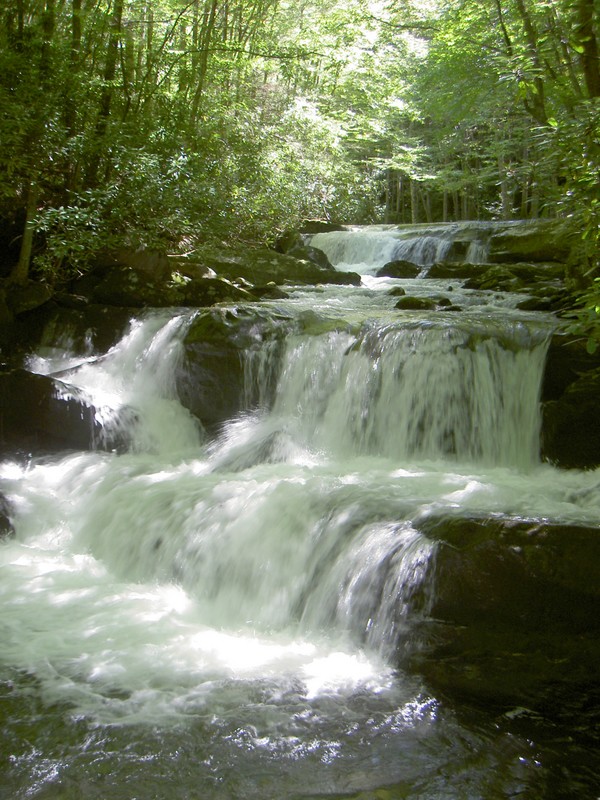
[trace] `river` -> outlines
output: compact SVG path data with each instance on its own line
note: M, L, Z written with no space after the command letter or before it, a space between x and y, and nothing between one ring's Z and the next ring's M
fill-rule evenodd
M569 712L548 719L519 706L504 709L437 691L406 656L421 646L418 624L430 615L436 589L431 570L438 544L420 530L425 519L467 514L557 521L576 526L597 526L600 520L598 473L561 470L539 462L539 395L548 341L555 323L549 315L519 312L513 295L463 290L460 282L374 278L378 254L369 245L344 263L364 274L361 287L295 287L288 298L260 305L305 323L289 332L283 347L255 347L244 362L247 406L210 436L178 401L175 377L194 309L141 312L121 341L101 358L77 359L65 343L30 354L29 370L60 376L93 399L103 425L127 427L128 452L75 452L0 465L0 488L11 504L15 535L0 541L0 798L269 800L274 798L455 799L598 797L600 786L595 740ZM445 294L463 311L401 312L390 290L400 288L418 295Z

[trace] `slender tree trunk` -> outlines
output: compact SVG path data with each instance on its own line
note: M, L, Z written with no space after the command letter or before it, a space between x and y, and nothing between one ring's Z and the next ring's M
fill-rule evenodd
M196 88L192 104L191 117L191 123L195 122L199 114L201 101L204 90L208 66L209 49L215 28L216 16L218 0L211 0L210 7L205 9L204 19L198 44L199 46L199 59L196 77Z
M586 86L589 97L600 97L600 57L598 43L594 26L594 0L578 0L576 7L578 39L583 49L581 60Z
M527 42L527 49L533 69L533 82L534 91L530 92L525 102L526 109L534 118L543 125L547 124L548 119L545 104L545 90L542 75L544 70L538 52L538 36L531 17L525 5L524 0L516 0L516 5L523 24Z
M509 220L512 215L512 193L509 187L509 183L507 175L507 165L502 154L499 154L498 159L498 168L500 188L501 212L501 216L502 220Z
M410 181L411 211L411 220L412 224L419 224L419 199L418 186L417 182L413 178Z
M26 217L24 227L18 263L14 267L9 277L9 281L13 283L24 284L28 279L33 245L35 216L36 216L39 191L37 184L33 183L28 187L26 206Z
M113 85L116 73L119 45L121 35L123 7L123 0L115 0L112 16L110 22L110 30L106 53L106 58L103 76L104 85L101 93L98 114L95 131L95 137L98 150L101 149L102 141L105 137L110 116L114 90ZM86 178L87 185L92 187L96 185L98 181L99 156L89 163Z

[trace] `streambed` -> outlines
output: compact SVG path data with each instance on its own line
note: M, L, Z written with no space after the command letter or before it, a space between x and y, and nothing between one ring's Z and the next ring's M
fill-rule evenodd
M523 556L540 525L546 525L534 553L555 553L556 528L589 537L600 522L598 473L561 470L539 461L539 394L546 350L555 322L549 315L519 312L511 294L465 291L458 282L379 280L364 266L361 287L296 288L288 300L260 304L295 321L281 348L258 343L243 362L246 404L215 433L205 431L177 396L176 377L197 311L174 309L139 314L120 343L102 357L77 365L67 345L31 354L28 368L60 378L94 399L101 425L128 427L128 452L75 452L0 465L0 487L10 504L14 535L0 542L0 708L4 733L0 747L1 798L399 798L596 797L600 791L597 732L598 686L593 677L598 630L588 629L584 611L560 619L560 606L584 600L593 619L597 594ZM507 549L473 551L481 572L448 573L452 554L469 552L461 533L437 530L439 519L476 528L488 519L509 524L496 537ZM397 312L391 288L408 288L415 294L450 292L464 312ZM521 603L540 607L535 618L520 607L519 582L533 580ZM458 580L464 617L452 605Z

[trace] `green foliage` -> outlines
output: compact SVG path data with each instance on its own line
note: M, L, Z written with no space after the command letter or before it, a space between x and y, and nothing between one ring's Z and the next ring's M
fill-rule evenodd
M267 242L285 228L307 217L357 222L476 217L497 218L564 214L583 235L573 281L593 294L598 244L597 123L593 50L598 31L587 24L590 0L548 0L411 2L347 0L303 0L299 5L268 0L196 0L190 3L100 0L93 5L73 3L15 4L0 20L0 205L8 217L25 208L32 184L39 193L35 268L56 281L83 269L100 250L122 245L184 251L208 240Z

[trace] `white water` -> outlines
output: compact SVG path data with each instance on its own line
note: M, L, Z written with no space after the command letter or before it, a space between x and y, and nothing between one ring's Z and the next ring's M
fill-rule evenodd
M130 333L108 355L61 376L91 394L106 419L130 425L131 453L78 453L23 465L0 464L0 488L11 503L16 536L0 543L0 673L24 672L34 678L44 705L63 702L72 718L110 726L163 726L202 719L205 749L217 739L234 768L253 770L250 754L294 766L291 794L323 788L325 765L339 764L349 777L334 786L355 791L394 780L417 781L421 758L434 773L455 756L444 748L449 737L469 737L451 718L439 723L437 703L415 679L394 671L397 655L410 645L413 622L427 613L433 592L430 565L436 549L417 529L431 514L486 514L597 524L600 517L599 473L563 472L537 462L538 395L547 337L546 327L525 316L517 323L489 314L471 330L445 316L423 322L381 310L382 293L357 289L355 310L364 320L369 297L373 316L359 331L290 336L282 358L273 407L250 408L226 424L219 439L208 442L175 395L173 378L190 315L152 315L133 324ZM274 368L268 349L248 360L248 382L257 382ZM65 367L64 354L31 362L40 372ZM330 312L341 295L346 310L353 301L333 290L322 298ZM244 788L222 796L260 796L260 789L239 779ZM288 308L303 307L307 297L300 292ZM374 760L361 766L367 739ZM134 413L120 417L116 411L124 405Z
M313 234L310 238L310 244L326 253L331 263L340 269L347 269L363 274L372 274L385 264L397 260L404 260L421 267L427 267L445 260L455 239L468 228L472 237L464 259L469 264L485 263L487 252L488 226L484 223L457 223L448 225L407 225L401 226L387 225L350 228L346 231L336 231Z

